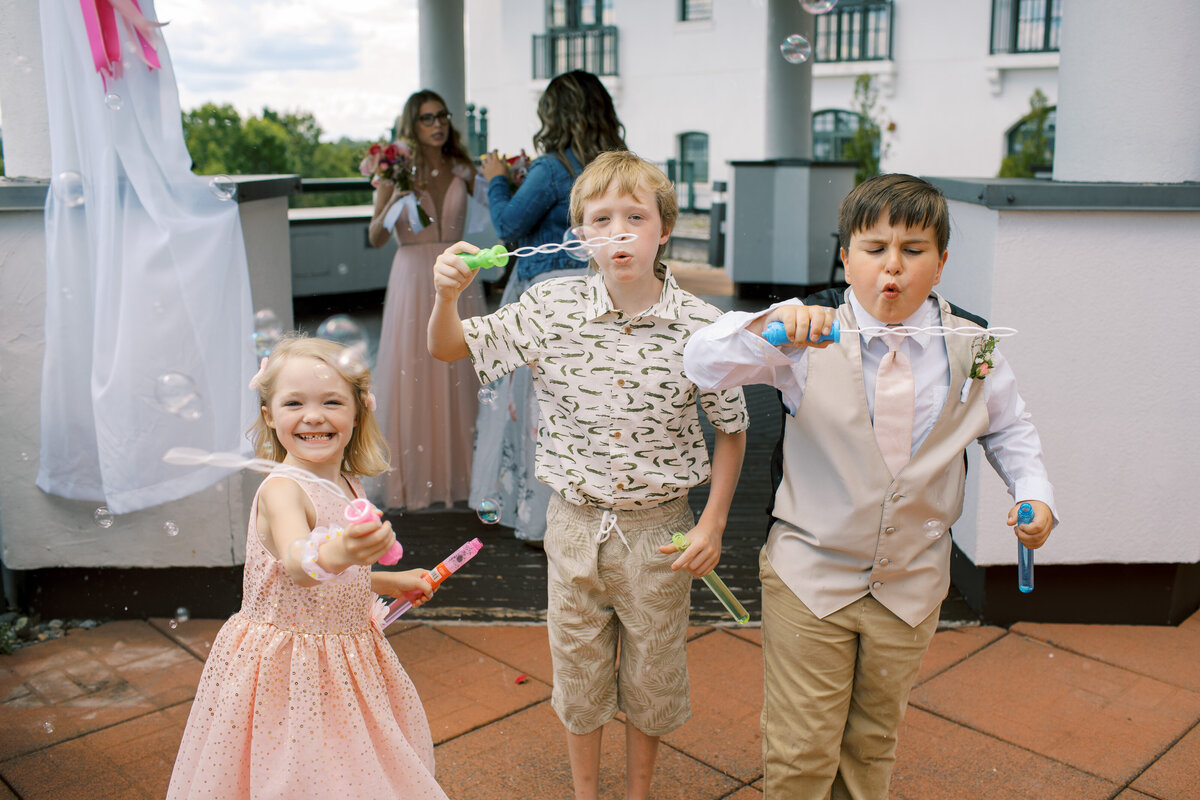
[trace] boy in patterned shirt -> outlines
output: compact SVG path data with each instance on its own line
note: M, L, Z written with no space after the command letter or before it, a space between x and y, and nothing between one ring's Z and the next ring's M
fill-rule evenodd
M571 192L570 215L588 238L635 234L636 238L593 248L591 275L544 280L492 315L460 320L456 299L474 275L458 254L478 249L461 241L440 254L435 265L436 298L428 329L430 354L447 362L470 355L482 384L490 382L527 363L531 365L541 413L536 460L536 477L556 490L547 513L548 629L554 665L553 706L565 725L576 799L597 797L602 726L620 710L627 714L627 798L647 797L660 737L680 727L690 716L685 648L691 575L702 576L717 566L725 523L743 459L748 418L741 388L699 393L700 403L716 432L708 503L696 524L687 501L688 489L710 479L709 459L696 409L697 388L683 374L682 353L689 334L720 317L719 310L681 289L660 260L678 214L674 188L662 172L630 152L603 152L582 171ZM685 530L692 545L672 560L671 532Z

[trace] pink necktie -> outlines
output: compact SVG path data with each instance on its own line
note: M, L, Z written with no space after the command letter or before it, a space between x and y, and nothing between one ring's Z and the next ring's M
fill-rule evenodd
M914 379L909 359L897 349L901 340L901 336L884 334L884 339L890 350L881 360L876 379L874 411L874 429L878 445L893 478L910 459L912 443L912 431L914 407Z

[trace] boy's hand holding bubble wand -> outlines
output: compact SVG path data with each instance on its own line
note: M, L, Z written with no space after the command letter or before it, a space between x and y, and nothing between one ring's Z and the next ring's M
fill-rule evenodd
M684 563L679 564L701 578L738 624L745 624L749 618L749 614L711 567L716 563L710 556L700 561L698 566ZM660 546L660 552L668 553L673 552L684 553L692 543L683 532L674 532L672 536L672 544Z
M1015 329L1004 327L983 328L969 326L960 328L893 326L882 328L844 329L828 307L783 306L776 310L789 309L782 314L770 314L750 327L775 347L787 345L826 347L831 342L840 342L842 333L890 334L908 336L922 333L944 336L957 335L978 336L984 333L998 339L1017 334ZM1033 550L1043 544L1052 529L1053 516L1048 506L1038 501L1022 502L1010 510L1007 524L1014 527L1018 537L1018 588L1023 593L1033 592ZM970 383L963 390L964 398ZM770 319L781 315L784 319Z

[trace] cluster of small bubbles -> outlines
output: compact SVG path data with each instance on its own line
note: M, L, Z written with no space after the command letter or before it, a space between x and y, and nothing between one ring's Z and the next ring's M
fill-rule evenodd
M163 523L163 531L169 536L173 537L178 535L179 531L178 525L173 521L169 520Z
M497 396L496 390L488 386L483 386L478 393L478 398L480 405L486 406L490 406L495 403Z
M349 273L350 269L348 265L344 263L339 263L336 268L338 274L344 276Z
M84 186L82 176L77 172L68 170L60 173L52 182L52 190L57 200L68 207L78 207L83 205L85 201Z
M48 734L53 734L55 729L52 722L46 720L42 726L44 731Z
M788 63L799 64L808 61L811 56L812 50L810 42L803 36L799 34L790 34L779 47L783 57Z
M480 502L477 511L477 515L480 520L486 524L494 524L498 523L501 517L501 506L497 500L489 498L483 498Z
M217 199L224 201L228 201L233 200L237 192L236 182L229 175L216 175L211 178L209 182L209 188Z
M283 327L274 311L268 308L264 308L255 313L255 329L252 336L255 353L258 358L268 357L283 334Z
M111 110L120 110L123 105L123 100L120 95L111 92L105 95L104 101L105 105Z
M193 421L202 415L202 401L192 378L184 374L176 372L167 372L157 377L155 387L155 398L161 408L186 420Z
M929 518L924 524L924 531L926 538L933 540L940 538L944 534L945 530L944 524L940 519L934 518Z
M838 0L801 0L801 5L805 11L815 15L819 15L827 13L835 8L838 4Z
M567 246L562 251L575 260L582 262L587 262L591 256L590 248L584 242L589 237L586 230L582 225L568 229L563 235L563 244Z
M368 351L368 337L361 325L348 315L334 315L323 321L317 328L317 336L341 344L345 349L337 358L337 367L345 374L351 377L356 377L368 369L367 357Z
M106 529L111 527L114 522L113 516L106 506L100 506L94 512L93 517L96 524L101 527Z

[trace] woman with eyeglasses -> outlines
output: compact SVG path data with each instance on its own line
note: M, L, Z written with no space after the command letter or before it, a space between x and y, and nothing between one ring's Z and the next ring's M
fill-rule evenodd
M431 358L426 347L426 327L434 301L432 264L441 251L464 236L470 196L475 182L475 168L441 96L426 89L410 95L396 123L396 138L411 143L413 192L399 191L391 181L379 181L368 236L373 246L382 247L393 235L398 243L386 291L375 375L379 396L377 416L391 450L392 471L383 475L372 493L381 507L419 510L438 503L447 507L468 498L474 436L470 425L478 410L478 383L468 363L448 364ZM462 297L478 314L485 313L482 290L477 283ZM414 201L429 219L423 228Z
M606 87L594 74L577 70L558 75L547 85L536 108L541 127L532 139L539 156L533 160L521 185L514 190L508 178L508 166L496 151L481 157L481 171L488 184L488 198L493 225L499 237L514 247L562 242L570 225L568 203L572 185L582 169L604 150L626 150L623 128ZM540 549L546 528L546 512L552 489L535 479L534 464L539 414L529 368L523 367L491 385L495 399L480 405L469 504L478 510L485 500L497 502L501 513L500 524L515 528L515 537ZM562 252L517 258L500 303L515 302L530 285L544 279L586 273L587 265Z

